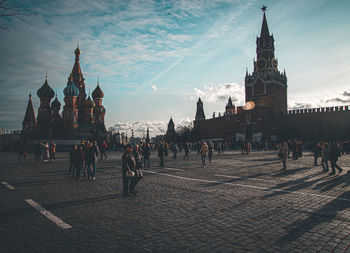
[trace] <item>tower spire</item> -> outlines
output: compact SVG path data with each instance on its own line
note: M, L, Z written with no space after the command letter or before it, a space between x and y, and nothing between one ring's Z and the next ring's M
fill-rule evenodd
M265 37L266 37L270 36L268 26L267 24L265 12L266 12L267 6L263 6L261 9L263 12L263 19L261 31L260 38Z

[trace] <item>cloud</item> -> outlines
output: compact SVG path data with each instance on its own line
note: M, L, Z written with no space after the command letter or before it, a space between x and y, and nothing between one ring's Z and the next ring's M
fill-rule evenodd
M219 101L226 101L230 97L232 98L232 102L236 104L240 105L244 104L245 99L244 86L236 83L224 83L226 84L214 85L208 85L204 86L204 89L194 88L195 93L197 98L200 97L203 101L211 103L215 103ZM192 99L196 99L194 98L192 97Z
M156 85L152 84L153 85L150 85L152 89L156 92L158 91L158 87L157 89Z
M326 103L333 102L346 103L350 103L350 99L335 98L330 99L326 100Z

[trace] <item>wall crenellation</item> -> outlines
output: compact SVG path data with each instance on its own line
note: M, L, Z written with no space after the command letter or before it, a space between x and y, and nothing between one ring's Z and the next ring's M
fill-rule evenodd
M289 110L281 113L284 115L295 115L306 114L317 113L332 112L336 112L349 111L349 105L345 105L347 106L335 106L329 107L311 108L299 109Z

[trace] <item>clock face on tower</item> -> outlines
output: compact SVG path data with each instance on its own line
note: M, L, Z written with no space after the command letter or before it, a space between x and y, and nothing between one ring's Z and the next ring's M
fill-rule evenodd
M278 65L278 61L274 58L271 60L271 64L274 69L277 69Z
M266 69L267 65L267 62L265 58L261 57L261 59L260 57L256 63L256 66L257 70L262 70Z

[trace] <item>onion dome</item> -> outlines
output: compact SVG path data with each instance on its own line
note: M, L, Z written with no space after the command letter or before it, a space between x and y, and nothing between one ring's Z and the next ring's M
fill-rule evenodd
M47 75L46 78L45 83L41 86L42 87L38 89L37 94L39 98L45 97L51 99L53 98L55 94L54 91L49 85L47 81Z
M63 92L66 97L73 97L73 96L77 97L79 94L79 89L74 85L72 76L71 75L68 79L68 82L66 87L65 87Z
M94 102L91 98L90 95L87 100L85 102L85 107L88 108L94 108L95 107L95 103Z
M99 85L100 84L98 84L94 91L93 90L92 95L93 99L98 98L103 98L104 96L104 94Z
M58 101L57 96L57 94L55 100L51 103L51 107L53 108L56 107L60 108L61 107L61 103Z

